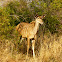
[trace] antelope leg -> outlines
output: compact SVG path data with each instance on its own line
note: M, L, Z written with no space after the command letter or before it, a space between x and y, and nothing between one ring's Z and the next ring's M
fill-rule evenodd
M30 40L31 39L27 38L27 56L28 56L30 44Z
M23 38L22 37L20 42L21 44L24 39L25 38Z
M33 55L33 59L35 56L34 48L35 44L35 40L32 40L32 45Z

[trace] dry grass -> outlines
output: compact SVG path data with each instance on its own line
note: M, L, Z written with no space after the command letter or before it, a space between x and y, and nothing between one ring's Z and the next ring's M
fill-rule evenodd
M36 45L35 49L36 57L34 60L32 57L32 53L31 55L29 51L29 57L27 60L26 54L26 50L23 48L27 48L23 46L23 42L22 44L18 44L16 39L15 38L13 39L8 39L10 40L4 39L5 40L0 40L0 62L62 62L62 46L61 48L62 44L62 36L57 37L56 35L50 37L45 35L43 40L42 36L41 35L38 39L39 42L40 41L40 43L38 42ZM41 38L42 38L42 39L41 40ZM30 51L31 51L31 50L30 49ZM23 52L24 52L24 53L23 54Z

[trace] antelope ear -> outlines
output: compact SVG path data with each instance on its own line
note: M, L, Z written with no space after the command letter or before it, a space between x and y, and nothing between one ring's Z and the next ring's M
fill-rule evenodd
M46 16L44 15L40 17L42 18L42 19Z
M45 16L46 15L43 15L43 19Z
M38 16L38 14L36 14L35 17L36 19Z

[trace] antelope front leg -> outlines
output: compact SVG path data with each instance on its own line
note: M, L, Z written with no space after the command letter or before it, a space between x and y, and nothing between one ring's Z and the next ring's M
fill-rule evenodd
M30 39L27 38L27 57L28 55L30 43Z
M32 45L33 55L33 59L35 56L34 48L35 44L35 40L32 40Z

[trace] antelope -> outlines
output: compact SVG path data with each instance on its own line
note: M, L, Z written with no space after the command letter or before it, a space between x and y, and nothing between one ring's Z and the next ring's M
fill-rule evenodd
M38 17L34 20L36 21L33 21L30 23L23 22L19 23L16 27L16 29L22 37L23 38L27 38L27 57L28 55L30 44L30 39L34 39L32 41L32 45L33 55L33 59L35 56L34 48L35 44L35 39L36 41L35 37L36 39L36 34L39 28L39 24L43 24L43 20L41 20L45 17L43 16L44 17L40 16L36 16Z

